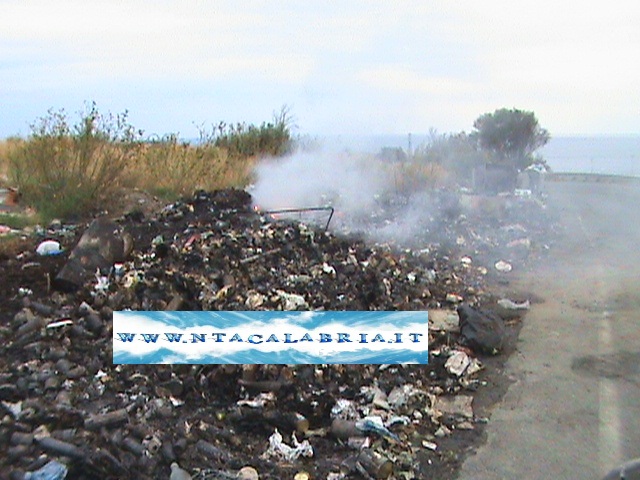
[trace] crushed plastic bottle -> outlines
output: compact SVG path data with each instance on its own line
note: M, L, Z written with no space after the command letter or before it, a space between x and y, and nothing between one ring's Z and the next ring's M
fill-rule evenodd
M52 460L39 469L33 472L27 472L24 476L24 480L63 480L66 478L68 471L67 466L55 460Z
M528 300L524 302L520 303L515 302L509 299L501 299L497 302L499 306L506 309L513 310L526 310L530 309L530 301Z
M495 263L495 268L499 271L505 273L509 273L512 269L512 265L509 263L502 260L499 261Z

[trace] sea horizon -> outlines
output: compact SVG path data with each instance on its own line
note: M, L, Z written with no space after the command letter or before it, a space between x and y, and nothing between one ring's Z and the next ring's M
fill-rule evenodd
M640 134L596 135L574 135L551 136L549 142L537 152L547 163L553 172L609 174L640 177ZM405 151L413 150L428 143L433 136L429 134L412 134L401 135L392 134L368 135L346 135L302 136L310 141L320 144L323 149L330 152L348 151L375 154L383 148L401 148Z

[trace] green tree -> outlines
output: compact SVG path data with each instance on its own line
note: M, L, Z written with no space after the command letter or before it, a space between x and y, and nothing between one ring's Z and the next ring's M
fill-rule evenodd
M548 131L540 126L534 113L516 109L509 109L503 108L491 113L482 114L473 124L474 130L470 136L476 141L480 150L489 154L496 161L515 168L519 171L523 170L538 160L533 155L536 150L546 144L550 137Z

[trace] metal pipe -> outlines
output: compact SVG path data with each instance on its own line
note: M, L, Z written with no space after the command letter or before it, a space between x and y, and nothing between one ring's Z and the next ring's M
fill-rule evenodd
M330 211L329 216L326 224L324 230L327 231L335 211L334 207L330 206L324 207L317 207L295 208L289 208L274 210L263 211L259 211L260 214L264 214L269 215L273 214L294 213L299 213L317 211Z

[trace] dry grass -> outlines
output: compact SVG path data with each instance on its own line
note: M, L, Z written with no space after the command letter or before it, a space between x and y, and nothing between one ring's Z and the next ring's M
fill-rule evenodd
M46 217L65 217L81 212L86 212L98 207L103 200L117 193L125 166L134 159L135 145L115 145L101 139L92 138L80 139L65 137L46 136L31 139L9 157L9 176L11 183L17 186L24 201Z
M230 155L227 150L208 143L200 145L191 145L179 141L173 136L161 141L142 144L133 161L128 164L124 174L128 187L135 187L153 194L169 198L192 193L196 189L209 190L234 186L244 186L248 181L255 157L248 158Z
M452 179L450 173L443 166L436 163L426 163L418 161L410 161L391 164L386 167L389 171L390 178L393 178L396 193L409 194L425 190L449 187L452 185Z
M6 182L19 189L23 204L34 207L43 220L86 215L97 209L108 210L123 188L137 188L165 198L172 198L191 193L197 189L210 189L246 186L259 155L274 155L287 151L291 144L288 113L285 109L272 123L265 123L259 127L241 124L231 127L221 124L209 136L201 132L201 141L194 145L182 142L173 134L156 141L147 141L142 138L142 132L128 124L126 112L117 116L100 114L93 103L76 124L71 124L65 111L51 111L32 125L29 137L25 140L6 140L0 144L0 175L5 175Z
M0 186L7 186L9 173L9 157L14 154L14 152L24 144L24 140L16 137L11 137L4 140L0 140Z

